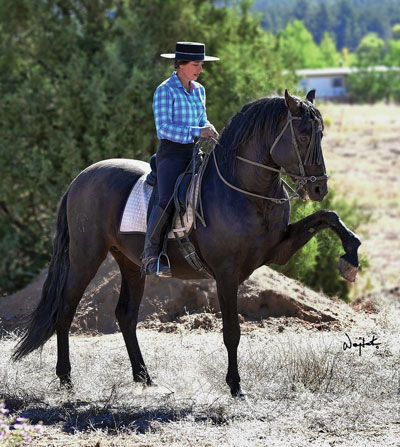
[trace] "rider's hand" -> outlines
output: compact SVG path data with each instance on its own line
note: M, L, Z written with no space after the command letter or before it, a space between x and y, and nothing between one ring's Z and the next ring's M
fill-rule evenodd
M212 124L210 124L205 127L202 127L201 130L201 138L207 139L207 140L211 138L218 139L219 137L219 135L215 128Z

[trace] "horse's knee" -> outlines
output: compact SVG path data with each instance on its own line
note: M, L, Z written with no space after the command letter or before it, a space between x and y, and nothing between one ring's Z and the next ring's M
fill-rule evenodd
M330 223L334 225L337 225L340 221L339 215L334 211L330 210L327 210L323 209L325 210L320 210L321 214L323 217L325 219Z

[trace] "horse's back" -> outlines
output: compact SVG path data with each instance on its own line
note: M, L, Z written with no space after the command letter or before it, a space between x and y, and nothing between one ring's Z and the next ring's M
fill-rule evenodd
M71 185L71 193L78 188L80 195L88 187L92 192L95 185L97 193L104 190L108 195L111 190L116 189L119 193L127 188L130 189L139 178L150 171L150 164L139 160L117 158L99 161L89 166L80 173L74 180Z
M72 225L75 220L84 221L92 228L101 228L104 233L107 226L115 232L118 225L127 198L131 190L139 178L150 171L150 167L148 163L139 160L121 159L110 159L100 161L89 166L78 175L71 184L68 193L67 212L69 221Z

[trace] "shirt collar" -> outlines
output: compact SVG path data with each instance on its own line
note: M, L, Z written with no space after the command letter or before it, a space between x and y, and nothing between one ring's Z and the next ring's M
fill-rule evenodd
M171 79L170 77L173 86L177 88L181 87L181 88L185 89L178 77L176 71L174 71L171 76ZM195 81L191 81L190 83L191 89L197 89L198 87L197 83Z

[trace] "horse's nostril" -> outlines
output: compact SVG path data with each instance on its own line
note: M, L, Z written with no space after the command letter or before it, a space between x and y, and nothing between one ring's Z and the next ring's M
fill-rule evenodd
M320 193L321 195L321 190L319 186L316 186L315 189L315 193L319 195Z

